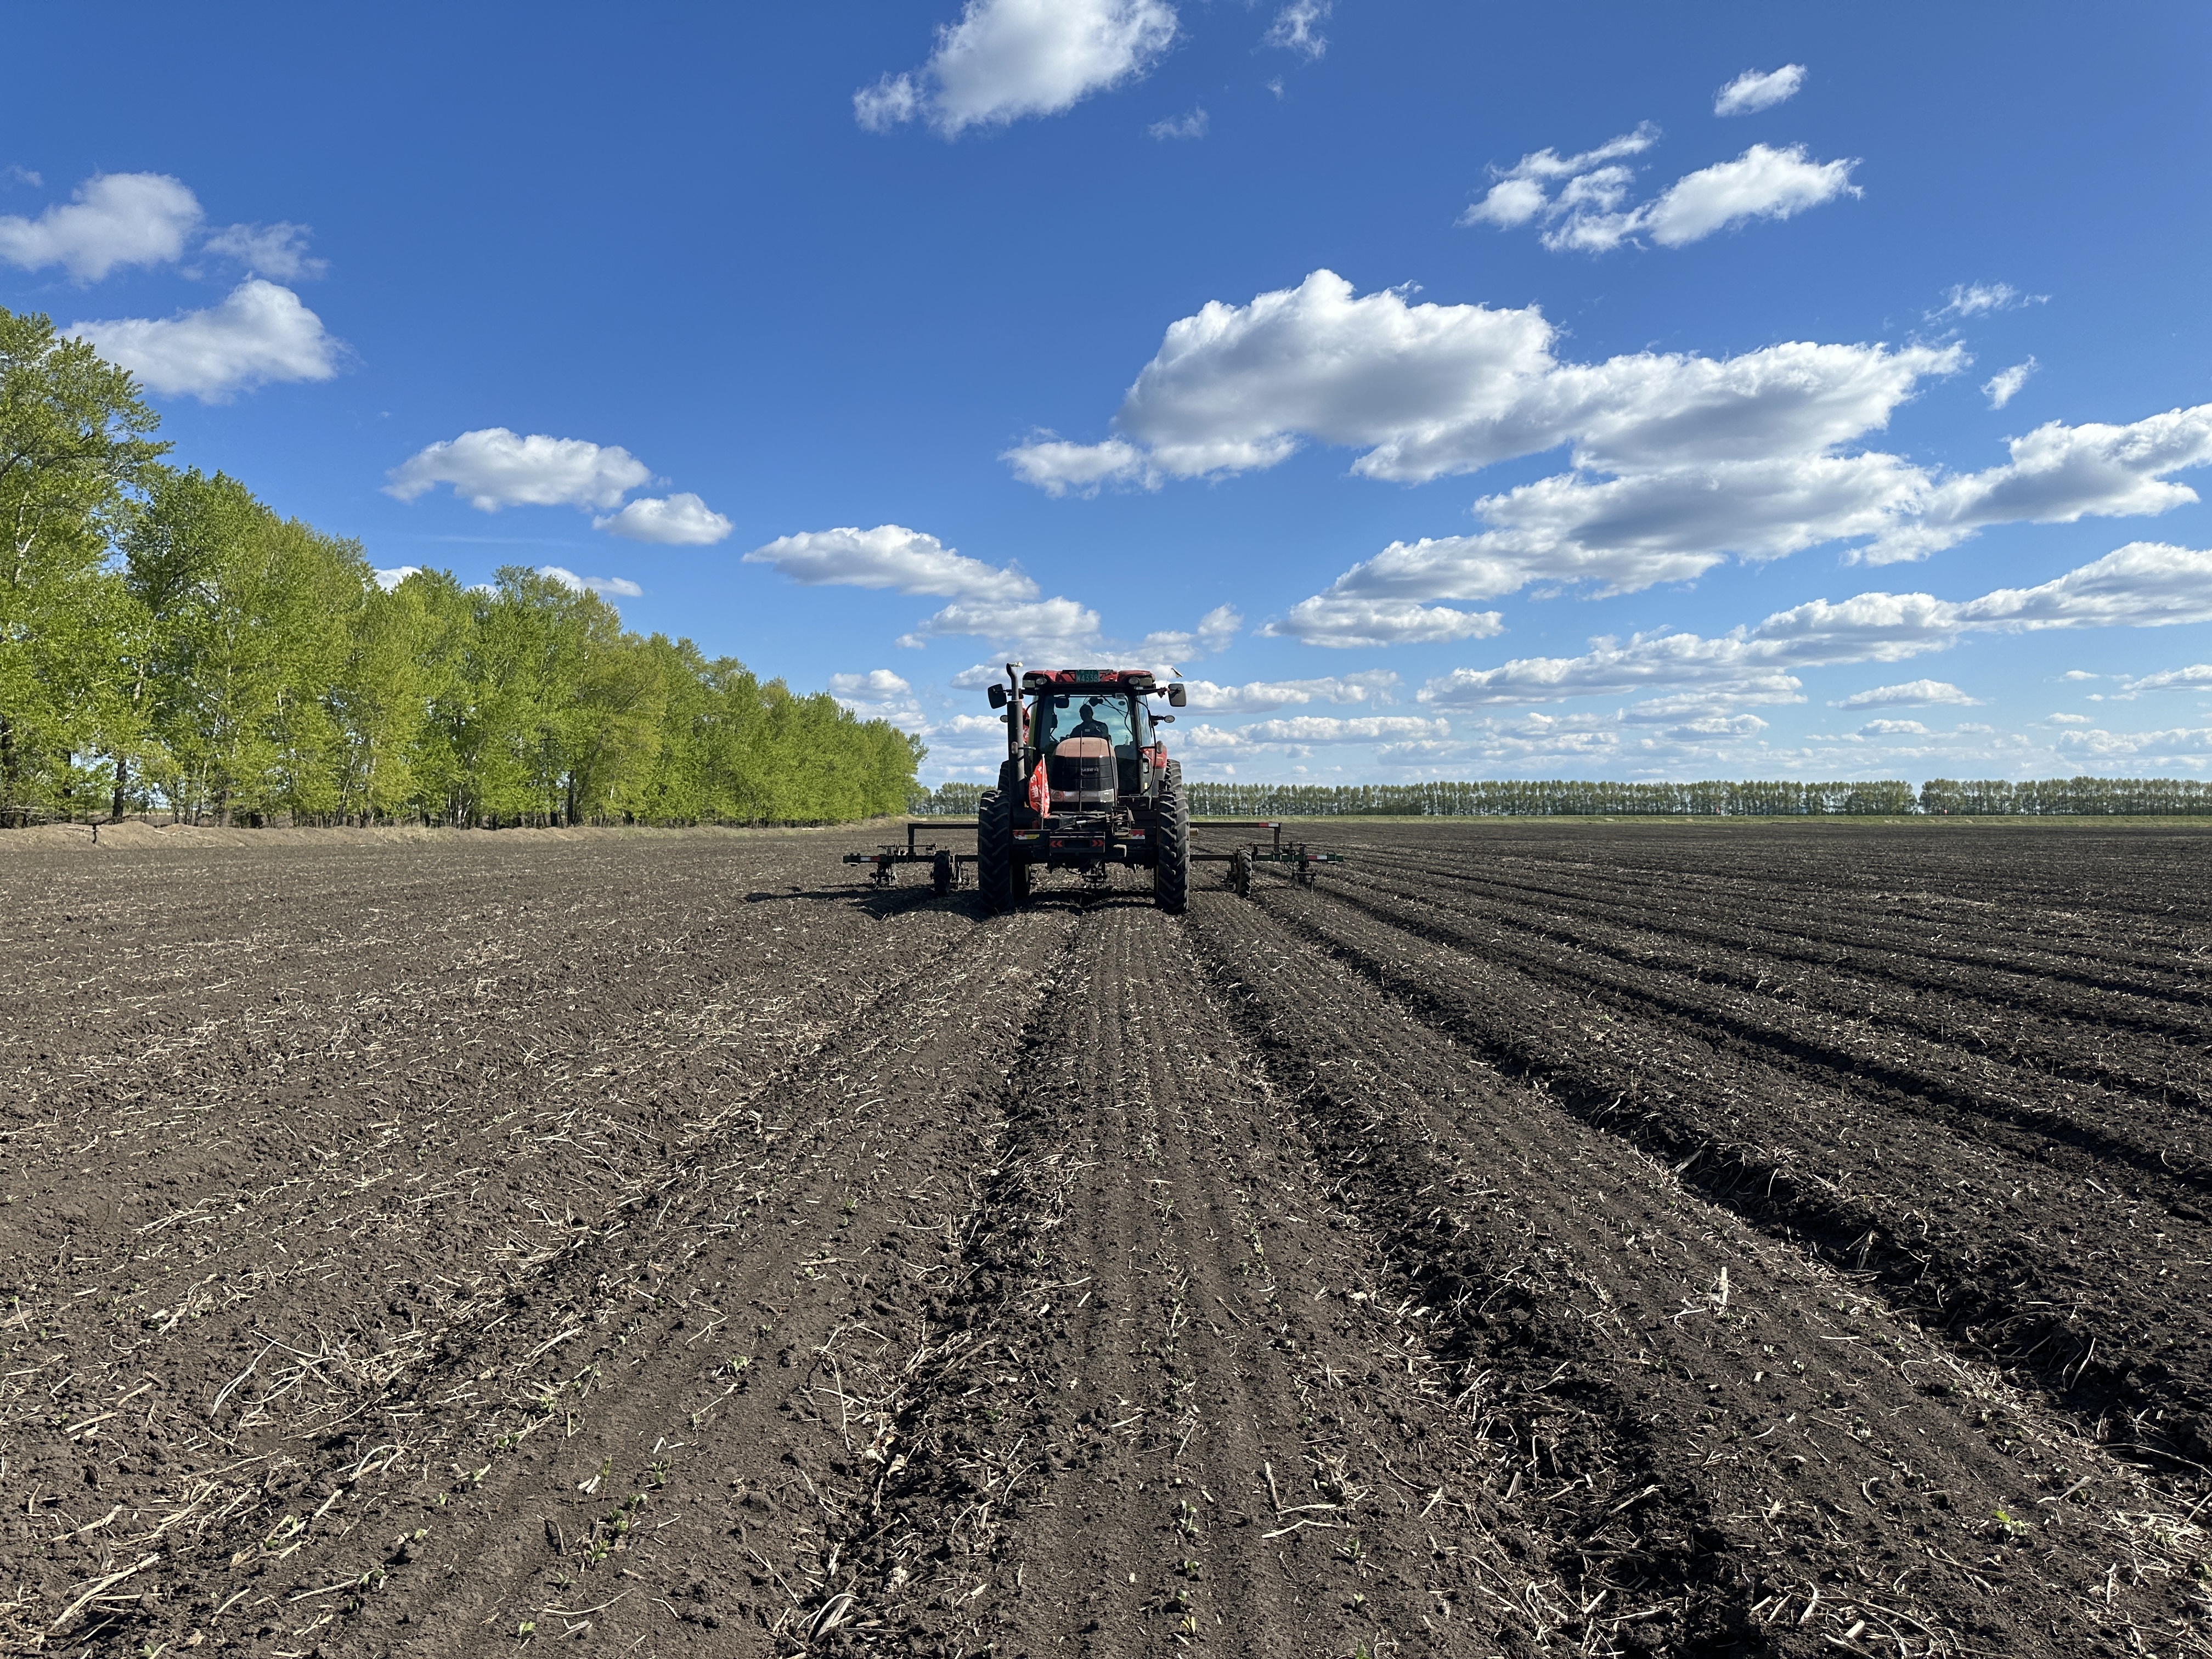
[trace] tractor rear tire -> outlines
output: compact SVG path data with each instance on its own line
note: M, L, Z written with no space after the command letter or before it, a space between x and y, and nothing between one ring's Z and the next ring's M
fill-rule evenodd
M1189 885L1189 833L1188 812L1179 789L1171 787L1163 789L1158 795L1155 832L1156 851L1154 885L1157 908L1170 915L1182 915L1187 908Z
M1012 799L1004 790L985 792L978 805L977 866L978 890L987 907L996 913L1012 909L1019 896L1026 896L1026 880L1021 884L1021 893L1017 893L1014 879ZM1026 877L1025 866L1019 873Z

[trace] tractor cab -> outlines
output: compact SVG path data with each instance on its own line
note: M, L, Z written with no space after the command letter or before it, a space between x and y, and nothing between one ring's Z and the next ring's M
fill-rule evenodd
M979 807L977 867L982 893L997 908L1009 908L1026 895L1032 867L1069 868L1101 881L1112 864L1152 869L1161 908L1180 912L1188 896L1188 819L1181 798L1180 769L1168 760L1157 728L1174 716L1154 712L1150 700L1163 697L1171 708L1185 703L1183 685L1161 683L1152 669L1069 669L1024 672L1021 664L1008 664L1006 683L991 685L988 698L1007 725L1007 754L996 790L987 792Z
M1056 809L1111 808L1120 798L1147 793L1155 771L1164 768L1164 754L1156 738L1154 720L1141 695L1077 690L1040 692L1030 702L1030 741L1043 758L1050 800Z

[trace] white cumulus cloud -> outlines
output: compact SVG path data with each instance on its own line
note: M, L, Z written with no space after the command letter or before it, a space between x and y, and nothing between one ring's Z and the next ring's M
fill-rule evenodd
M605 596L641 597L644 590L637 584L627 579L580 575L562 567L547 565L539 568L537 573L574 592L590 592Z
M834 673L829 678L828 689L834 696L878 702L910 696L913 690L909 683L894 672L879 668L862 673Z
M1034 599L1039 592L1036 584L1016 568L1001 568L959 554L932 535L888 523L866 531L850 526L783 536L745 554L744 562L767 564L804 586L839 585L999 603Z
M1198 678L1187 683L1188 704L1194 710L1208 713L1268 713L1283 708L1316 703L1334 705L1389 704L1401 683L1395 672L1367 671L1345 676L1224 685Z
M879 668L862 673L834 672L828 680L828 692L857 717L863 720L881 719L910 729L927 725L927 718L915 698L910 683L891 671ZM996 726L1003 741L1004 726Z
M1755 218L1784 219L1842 196L1862 193L1849 181L1855 161L1814 161L1801 144L1781 149L1754 143L1736 161L1713 165L1678 179L1649 208L1645 222L1654 240L1666 246L1679 246Z
M1672 633L1601 639L1579 657L1520 659L1490 669L1460 669L1429 682L1418 695L1419 701L1444 708L1560 701L1579 696L1632 694L1664 687L1705 687L1747 694L1763 687L1793 692L1799 688L1792 671L1803 667L1864 661L1893 661L1947 647L1966 634L2117 626L2148 627L2212 621L2212 552L2136 542L2033 588L1999 589L1968 602L1944 601L1926 594L1863 593L1841 602L1815 599L1717 637Z
M2126 681L2126 689L2130 694L2148 690L2185 689L2212 690L2212 665L2199 665L2160 672Z
M1992 410L2002 410L2018 392L2039 366L2034 357L2031 356L2025 361L2001 371L1981 387Z
M593 527L629 539L666 545L710 545L724 540L733 528L730 519L710 509L696 494L681 493L665 497L647 497L632 501L611 515L593 518Z
M410 502L441 483L452 484L455 495L483 512L493 512L510 505L567 505L605 510L616 508L627 491L649 481L652 471L622 447L540 434L523 436L502 427L467 431L455 439L432 443L390 471L385 493Z
M1139 651L1159 659L1177 659L1215 654L1233 641L1244 619L1233 605L1224 603L1202 616L1194 629L1185 630L1160 630L1146 635L1139 643Z
M1965 539L1984 526L2009 522L2072 523L2085 516L2147 516L2197 501L2196 491L2163 477L2168 472L2212 464L2212 403L2161 413L2130 424L2090 423L2071 427L2052 421L2009 441L2008 465L1930 483L1908 517L1863 552L1865 562L1880 564L1922 558Z
M1876 687L1851 695L1832 703L1832 707L1845 709L1886 708L1950 706L1978 707L1980 702L1951 683L1926 678L1896 684Z
M157 393L192 396L208 404L226 401L238 392L267 383L325 380L337 374L343 344L326 332L319 318L289 289L256 276L241 283L217 306L162 319L124 319L76 322L66 331L88 340L106 358L125 368Z
M1781 104L1799 92L1807 76L1806 65L1789 64L1771 71L1747 70L1719 90L1716 95L1712 111L1716 116L1727 117L1752 113Z
M1870 721L1858 729L1858 735L1865 737L1929 736L1929 728L1918 720L1881 719Z
M1619 158L1639 154L1657 141L1658 130L1649 123L1591 150L1562 158L1549 149L1526 155L1510 169L1492 172L1496 180L1482 200L1462 215L1462 224L1487 223L1505 230L1543 221L1542 242L1550 249L1602 252L1646 235L1661 246L1679 247L1755 219L1784 219L1844 195L1862 193L1850 180L1856 161L1815 161L1803 146L1751 145L1740 157L1686 174L1651 199L1627 207L1636 173Z
M1370 716L1341 717L1304 715L1256 721L1231 728L1205 724L1194 727L1184 738L1194 748L1213 751L1242 752L1261 749L1357 743L1436 743L1449 738L1450 726L1445 719L1405 716Z
M178 179L161 173L97 174L78 187L70 204L49 205L37 218L0 216L0 258L27 270L58 264L80 282L97 281L118 266L167 264L179 260L204 215L194 193Z
M372 571L373 577L381 589L388 592L397 587L410 576L420 573L422 567L410 565L387 568L378 568Z
M1960 348L1782 344L1729 360L1644 351L1588 365L1561 362L1552 354L1558 333L1538 309L1413 302L1402 289L1357 295L1348 281L1327 270L1239 307L1215 301L1169 326L1156 356L1140 370L1114 421L1121 434L1094 446L1040 441L1006 453L1020 477L1047 489L1256 470L1280 464L1308 439L1361 449L1352 471L1368 477L1415 483L1574 442L1579 465L1645 468L1820 451L1878 427L1924 376L1952 372L1966 360Z
M1110 439L1097 444L1081 445L1045 434L1000 454L1021 478L1056 497L1069 494L1094 495L1100 485L1111 482L1139 482L1156 485L1158 475L1148 465L1142 450L1121 439Z
M1343 645L1479 636L1495 629L1483 616L1437 605L1492 599L1541 581L1586 583L1604 594L1693 578L1729 557L1771 559L1833 540L1864 541L1846 556L1879 564L1926 556L1992 523L2156 513L2197 498L2165 474L2212 461L2212 404L2123 425L2046 426L2013 441L2008 465L1952 477L1861 444L1929 379L1956 373L1970 362L1961 346L1784 343L1726 359L1650 351L1579 364L1556 357L1557 332L1538 310L1416 302L1402 289L1362 295L1325 270L1241 307L1216 301L1174 323L1123 398L1113 436L1091 446L1044 439L1007 453L1018 476L1051 493L1268 468L1312 441L1355 448L1355 474L1415 483L1565 445L1572 469L1477 501L1480 532L1394 543L1265 631Z
M1175 9L1164 0L968 0L957 22L939 28L935 52L920 70L884 79L854 94L855 117L865 129L878 132L920 118L949 138L971 126L1005 125L1020 118L1062 112L1089 95L1141 75L1173 42L1178 27Z
M1377 599L1334 592L1303 599L1280 617L1266 623L1260 632L1271 636L1296 638L1311 645L1340 648L1436 642L1492 636L1503 630L1502 614L1497 611L1471 612L1401 599Z
M1594 176L1610 182L1625 179L1624 171L1614 165L1623 157L1640 154L1659 142L1660 129L1647 121L1630 133L1620 135L1591 149L1562 157L1550 148L1526 155L1511 169L1492 169L1497 181L1481 201L1471 206L1461 216L1461 224L1489 223L1505 228L1518 227L1543 214L1551 204L1549 189L1553 181Z
M1097 665L1113 659L1127 665L1149 666L1170 677L1177 673L1170 659L1208 653L1224 647L1243 621L1231 606L1216 606L1193 629L1158 631L1133 642L1104 635L1099 613L1092 607L1060 595L1030 600L958 599L921 622L915 629L894 641L902 647L918 648L938 638L974 636L992 641L999 663L1015 657L1035 667ZM999 677L996 665L978 665L954 679L955 685L978 686Z
M2212 755L2212 727L2170 729L2132 733L2118 733L2102 729L2064 732L2057 738L2063 749L2094 763L2130 761L2159 763L2184 759L2201 765L2203 757Z
M1243 619L1231 605L1213 607L1193 629L1158 631L1131 645L1106 638L1097 611L1070 598L1042 595L1036 582L1015 567L1001 568L959 554L933 536L893 524L866 530L848 527L786 536L747 553L744 562L768 564L804 585L836 585L945 596L954 600L896 641L903 647L919 648L937 637L978 636L1035 662L1083 663L1115 653L1152 661L1216 653L1233 639ZM979 665L976 672L987 682L993 673Z
M919 648L934 638L970 635L988 639L1003 653L1035 664L1067 665L1089 661L1104 649L1097 611L1073 599L1056 596L1032 601L992 599L957 600L933 614L895 642L906 648Z

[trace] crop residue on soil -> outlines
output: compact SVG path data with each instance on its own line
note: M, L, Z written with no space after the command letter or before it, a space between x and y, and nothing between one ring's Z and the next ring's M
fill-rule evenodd
M471 1656L554 1642L605 1654L1128 1656L2211 1654L2212 837L2194 832L1344 825L1329 841L1353 856L1306 890L1264 870L1248 901L1207 884L1172 919L1138 885L1048 884L1023 913L849 883L840 836L448 837L27 848L0 863L9 975L0 1009L0 1652Z

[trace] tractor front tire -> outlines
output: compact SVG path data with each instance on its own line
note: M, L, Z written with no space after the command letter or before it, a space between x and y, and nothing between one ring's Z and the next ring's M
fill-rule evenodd
M1014 881L1012 799L1005 790L986 792L979 801L976 869L979 891L987 907L996 913L1012 909L1018 898Z
M1187 908L1189 885L1189 831L1188 812L1179 789L1170 787L1160 791L1155 830L1156 853L1154 887L1157 907L1170 915L1182 915Z

